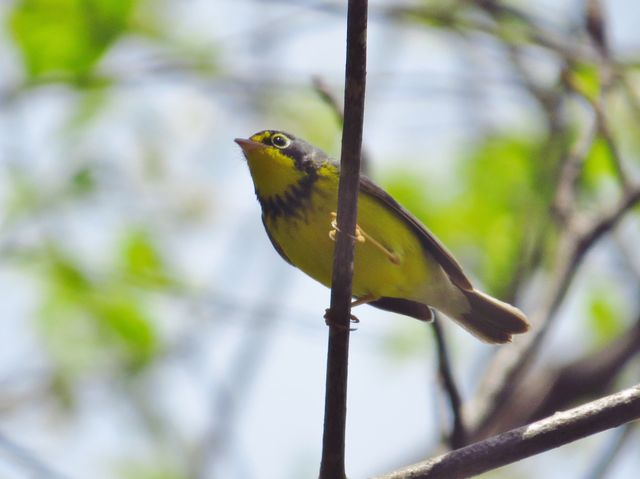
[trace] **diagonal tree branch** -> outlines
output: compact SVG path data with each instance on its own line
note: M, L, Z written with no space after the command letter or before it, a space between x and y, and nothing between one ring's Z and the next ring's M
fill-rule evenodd
M549 290L549 294L539 310L531 318L534 325L539 325L538 329L530 333L528 337L522 338L517 348L505 348L498 353L493 361L501 367L492 370L490 383L486 385L487 391L475 400L475 414L473 418L474 433L472 437L476 440L486 436L503 407L512 397L517 385L526 372L551 328L557 310L563 300L584 257L603 235L611 231L628 211L640 202L640 186L636 185L626 192L615 207L605 212L580 228L578 233L568 231L564 239L564 244L558 249L554 281Z
M486 431L486 435L491 435L541 419L557 411L566 409L575 405L610 393L612 386L625 366L634 358L640 354L640 316L638 316L633 325L621 332L619 336L602 347L562 366L551 368L535 374L530 374L515 388L512 400L503 405L499 417L492 421L491 428Z
M640 418L640 384L633 387L566 411L557 413L547 418L470 445L443 455L427 460L377 478L378 479L451 479L464 478L479 474L555 448L582 438L613 428Z
M598 97L594 99L573 82L570 71L563 75L565 85L585 100L592 113L592 118L568 154L561 163L554 201L551 207L560 228L559 246L554 263L554 271L551 277L551 285L541 306L532 316L532 321L536 327L534 333L524 338L512 348L502 350L497 354L484 385L484 391L476 400L475 414L469 414L470 423L474 426L472 435L475 441L491 434L499 423L514 419L508 417L507 404L523 381L528 368L554 322L555 312L562 302L580 264L585 255L602 236L613 229L623 216L640 201L640 185L633 183L628 175L610 127L606 112L606 99L615 81L624 84L622 76L616 77L613 63L608 53L607 36L600 0L588 0L586 9L585 28L598 54L594 61L598 66L601 80ZM604 212L590 221L584 221L577 210L576 194L579 178L590 150L598 137L603 138L608 146L613 164L622 188L622 198L612 210ZM575 59L564 57L569 69Z
M354 236L356 225L360 162L362 140L366 70L367 0L349 0L347 18L347 46L345 84L345 105L337 215L338 231L345 234L337 234L334 258L330 310L326 313L330 327L328 347L324 423L320 479L346 479L345 468L345 441L350 309L352 286Z
M321 99L329 106L337 120L338 125L342 128L344 125L344 113L337 97L334 95L329 86L320 76L315 76L312 80L314 89ZM366 150L363 146L361 149L360 172L366 175L369 173L370 160Z
M329 86L321 76L314 76L312 79L313 88L318 95L330 108L334 115L338 125L342 128L344 125L344 113L341 105L338 99L331 90Z
M0 432L0 455L7 457L15 462L20 464L29 473L26 473L28 477L39 477L53 479L68 479L68 477L53 469L30 451L13 441L2 432Z

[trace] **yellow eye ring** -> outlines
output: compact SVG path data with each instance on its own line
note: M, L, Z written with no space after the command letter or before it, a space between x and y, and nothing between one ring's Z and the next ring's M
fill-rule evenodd
M271 138L271 144L276 147L280 149L284 149L288 147L291 143L291 140L283 134L277 133L278 134L274 134Z

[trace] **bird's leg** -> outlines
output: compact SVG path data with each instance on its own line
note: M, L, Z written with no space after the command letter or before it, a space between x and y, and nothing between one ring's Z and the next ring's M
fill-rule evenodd
M363 304L366 304L376 300L378 297L372 294L368 294L359 298L358 298L351 303L350 308ZM333 326L343 330L347 328L345 326L334 321L331 317L331 311L329 307L325 312L324 316L325 322L328 326ZM350 313L350 323L356 324L361 321L354 315ZM350 331L354 331L358 328L349 328Z
M331 240L336 241L336 233L340 231L337 225L337 212L331 212L330 214L332 219L330 225L331 223L331 229L329 232L329 236ZM361 235L361 230L357 224L356 225L355 232L355 236L351 236L356 242L363 243L365 242L365 236Z
M365 241L369 241L374 246L382 252L393 264L400 264L400 259L397 254L391 251L379 242L369 235L360 227L356 224L354 240L360 243L364 243ZM335 242L336 234L340 230L337 226L337 216L336 212L331 212L332 221L331 222L331 229L328 236Z
M370 293L366 295L359 298L358 298L351 303L351 308L353 308L360 305L369 303L378 299L380 298Z

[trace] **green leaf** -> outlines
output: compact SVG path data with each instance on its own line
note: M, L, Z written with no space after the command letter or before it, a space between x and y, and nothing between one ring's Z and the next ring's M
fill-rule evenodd
M135 284L150 287L160 287L169 285L175 283L169 277L162 259L155 246L152 241L151 236L143 231L136 230L129 233L125 239L121 248L122 262L122 268L127 279Z
M569 79L574 87L584 96L593 101L597 100L601 90L601 84L599 70L597 66L598 65L581 62L573 65L569 73Z
M606 141L600 136L594 140L592 147L585 160L584 166L580 174L579 180L578 199L582 206L588 208L598 207L609 200L612 194L618 187L617 173L614 166L614 159Z
M32 79L51 74L66 74L78 79L87 75L106 51L126 30L137 0L19 0L15 5L10 16L10 30L21 52L27 73Z
M69 186L72 194L75 196L84 196L94 191L96 187L96 181L94 176L94 172L90 166L82 166L73 173L71 177Z
M150 319L140 304L139 300L123 291L117 290L95 293L88 305L93 315L100 323L101 328L121 351L128 366L134 369L138 369L148 363L153 357L157 349L157 342L155 332L151 325Z
M51 261L50 273L52 282L55 287L57 292L64 296L68 296L71 293L76 294L85 294L91 290L92 286L89 277L73 262L59 251L55 249L50 249Z
M610 178L615 175L611 153L606 142L602 137L598 137L594 142L590 152L586 158L581 178L585 187L589 190L593 191L600 185L603 179Z
M43 337L53 358L65 374L73 376L98 367L103 363L109 364L114 363L133 371L145 366L153 359L158 350L158 342L155 329L138 290L128 285L115 275L93 276L86 273L75 259L52 247L47 253L45 276L46 291L40 313L42 319Z
M596 344L601 345L606 344L620 334L624 326L621 320L621 298L607 287L595 290L590 294L588 305L590 330L593 334Z

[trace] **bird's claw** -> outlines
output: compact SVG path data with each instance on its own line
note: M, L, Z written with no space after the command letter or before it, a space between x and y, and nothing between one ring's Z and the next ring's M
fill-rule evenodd
M329 232L329 236L332 241L336 241L336 233L341 231L340 230L337 225L337 212L330 212L332 220L330 224L332 229ZM348 235L357 242L364 243L366 239L362 233L359 226L357 224L355 230L355 235Z
M355 229L355 235L350 235L357 243L365 243L367 240L387 256L388 259L394 264L400 264L400 257L396 253L389 249L369 235L356 224ZM337 225L337 216L336 212L330 212L332 220L330 224L332 229L329 232L329 236L332 241L336 241L336 235L340 230Z
M344 331L348 330L349 331L356 331L356 328L347 327L341 323L336 322L331 316L331 312L330 308L325 310L324 318L326 325L330 327L334 327L340 330ZM350 313L350 323L356 324L361 321L354 315Z

